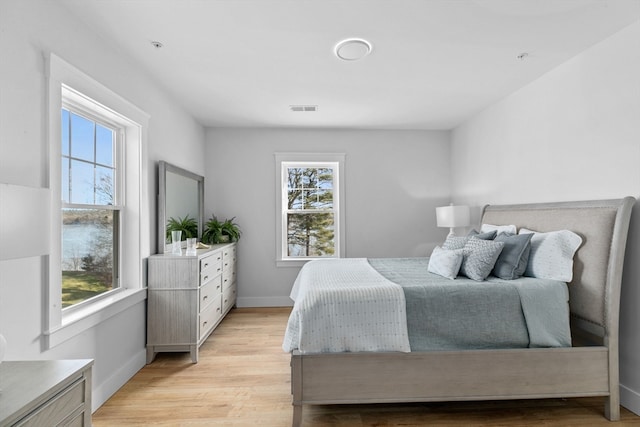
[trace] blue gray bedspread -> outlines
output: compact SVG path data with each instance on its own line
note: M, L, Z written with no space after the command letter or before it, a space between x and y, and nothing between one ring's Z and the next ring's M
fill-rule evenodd
M564 282L525 277L514 280L503 280L491 276L488 280L480 282L462 277L450 280L428 272L428 258L386 258L382 259L369 259L370 265L387 279L402 286L405 294L407 326L411 351L464 349L543 347L558 347L571 346L569 319L568 289Z

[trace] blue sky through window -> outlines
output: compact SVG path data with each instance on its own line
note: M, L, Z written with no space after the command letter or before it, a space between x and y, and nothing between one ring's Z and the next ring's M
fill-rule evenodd
M114 159L115 131L94 121L62 108L61 134L62 150L62 198L65 202L75 204L88 204L109 205L114 203Z

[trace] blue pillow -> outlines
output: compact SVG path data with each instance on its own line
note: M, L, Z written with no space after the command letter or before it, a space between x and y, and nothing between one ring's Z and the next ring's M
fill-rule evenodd
M494 240L497 234L497 230L493 230L485 232L480 233L474 229L472 229L468 234L467 236L470 237L472 236L483 240Z
M496 261L492 274L497 277L508 280L517 279L523 275L527 267L531 247L530 242L533 234L524 234L516 235L509 233L500 233L494 240L494 242L504 242L503 250Z

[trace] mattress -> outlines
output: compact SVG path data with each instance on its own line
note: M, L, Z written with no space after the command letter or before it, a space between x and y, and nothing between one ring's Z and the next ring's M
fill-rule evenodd
M571 346L567 283L530 278L504 280L492 277L485 281L479 282L462 277L452 280L427 272L428 258L401 258L367 259L359 258L311 261L302 268L292 289L291 298L295 301L285 334L283 349L288 352L297 350L304 354L350 351L419 351L471 349L540 347L558 347Z

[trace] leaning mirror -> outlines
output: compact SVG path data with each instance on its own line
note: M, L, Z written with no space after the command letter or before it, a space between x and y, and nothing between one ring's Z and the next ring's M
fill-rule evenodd
M176 227L193 225L197 225L195 237L200 238L203 232L204 210L204 177L161 160L158 165L158 242L157 249L158 253L171 252L171 234L169 230ZM182 241L186 239L186 234L182 232Z

